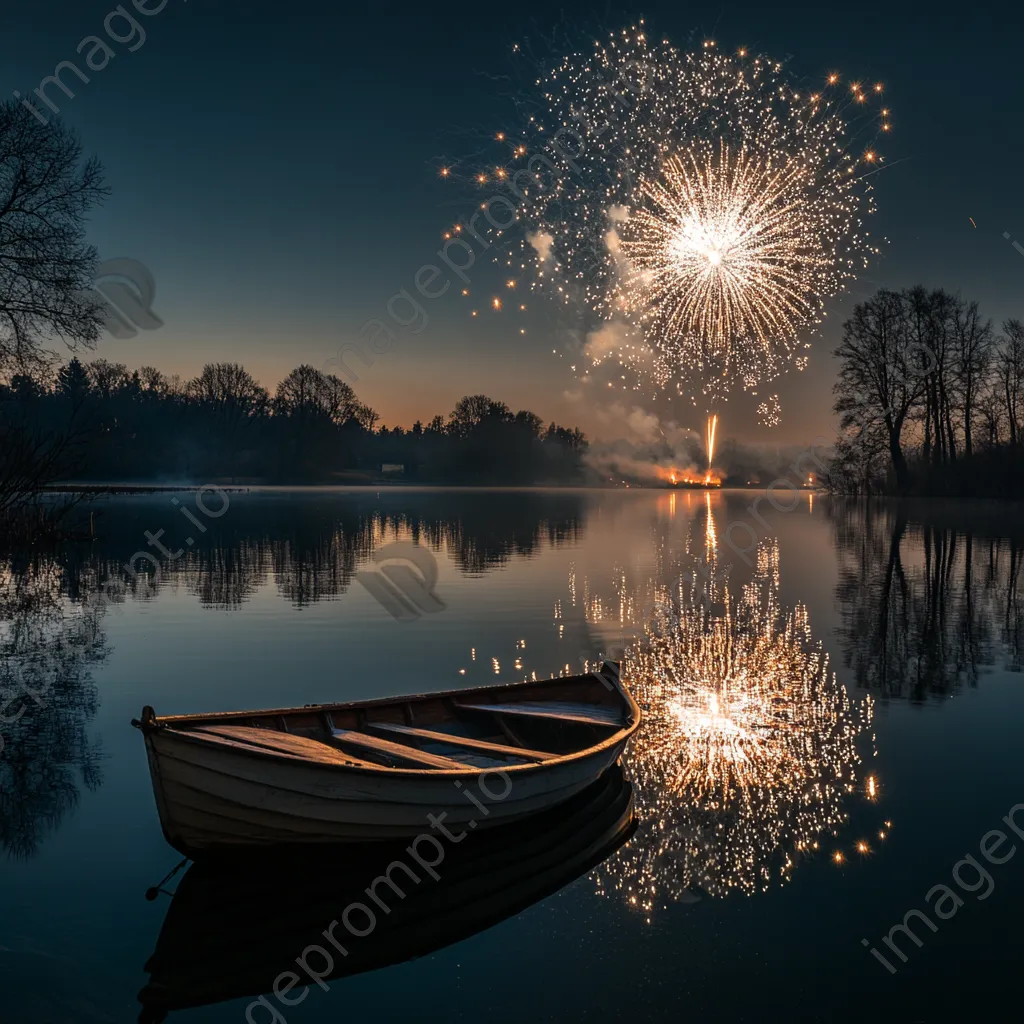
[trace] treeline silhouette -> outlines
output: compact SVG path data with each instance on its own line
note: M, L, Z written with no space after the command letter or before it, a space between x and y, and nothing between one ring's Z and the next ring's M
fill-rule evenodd
M851 494L887 493L1009 497L1024 496L1024 323L1016 319L1003 321L1001 334L981 314L978 303L950 293L918 286L898 292L883 289L854 309L834 354L840 361L835 407L846 436L837 446L827 482L833 491Z
M184 382L149 366L134 370L102 359L84 363L74 357L49 380L18 373L0 388L0 421L12 443L6 457L0 458L0 481L26 475L29 465L45 464L49 474L81 481L240 481L278 483L323 483L381 479L382 473L417 482L503 484L568 483L579 479L586 438L580 430L544 424L540 417L526 409L514 413L507 405L483 395L463 397L448 416L437 415L426 425L418 421L410 428L378 426L379 415L358 400L350 384L305 364L296 368L270 394L243 366L232 363L207 364L195 379Z

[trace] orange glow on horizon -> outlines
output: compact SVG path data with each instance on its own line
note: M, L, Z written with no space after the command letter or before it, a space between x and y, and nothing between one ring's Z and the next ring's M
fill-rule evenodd
M683 468L654 466L655 474L658 480L673 486L720 487L722 483L722 477L715 471L709 471L703 474L694 467Z

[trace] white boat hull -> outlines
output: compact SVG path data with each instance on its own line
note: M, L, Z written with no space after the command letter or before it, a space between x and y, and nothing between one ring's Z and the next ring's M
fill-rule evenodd
M188 743L170 731L147 736L152 779L163 832L175 848L197 851L224 845L373 841L432 832L430 815L453 833L510 822L566 800L579 792L619 759L627 740L583 758L526 773L494 770L408 780L407 776L295 764L262 765L248 757Z
M155 719L150 708L143 729L156 802L163 831L170 844L190 855L219 848L389 840L448 831L451 835L512 822L572 798L617 762L639 721L640 710L618 681L617 667L608 665L606 674L437 695L333 706L335 718L371 715L381 719L370 727L399 738L418 729L395 722L394 708L409 700L426 714L454 703L460 716L542 717L591 734L587 744L563 754L538 753L527 746L502 746L451 733L440 736L493 756L482 762L502 766L482 768L352 731L352 723L334 733L344 743L353 737L379 750L400 752L397 766L377 765L289 732L232 726L239 721L276 722L278 711ZM538 703L536 698L565 687L590 687L594 704ZM281 711L297 723L332 719L321 705ZM401 765L403 751L407 759L426 761L425 769ZM472 695L491 703L463 704L462 699ZM494 760L503 752L513 755L510 761ZM435 739L441 734L421 730L423 737Z

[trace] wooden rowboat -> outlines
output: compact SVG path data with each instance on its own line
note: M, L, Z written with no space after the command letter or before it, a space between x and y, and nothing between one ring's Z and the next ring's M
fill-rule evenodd
M265 993L264 1003L274 1005L275 978L297 969L296 957L307 955L322 984L423 956L489 928L558 891L612 855L634 834L633 789L616 766L585 790L556 808L454 843L447 842L434 879L424 874L410 858L404 843L368 843L344 848L255 850L243 857L205 859L190 866L171 901L154 951L144 967L150 978L139 994L141 1024L158 1024L177 1011ZM355 936L344 928L345 910L355 903L372 908L374 927ZM253 1009L250 1020L285 1019L273 1016L264 1006ZM324 936L327 929L345 949L344 955ZM399 862L416 869L417 875L394 867ZM302 985L313 981L303 974Z
M388 699L258 711L159 717L148 706L134 725L143 730L159 816L167 842L187 855L250 846L385 840L419 835L443 825L452 830L503 825L573 797L617 761L640 720L640 709L620 681L617 663L604 663L600 673Z

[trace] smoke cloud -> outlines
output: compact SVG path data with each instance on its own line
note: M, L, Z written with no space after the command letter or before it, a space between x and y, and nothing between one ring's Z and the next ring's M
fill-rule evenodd
M628 337L629 329L627 325L613 321L601 325L598 329L587 334L583 350L584 357L596 365L602 362L606 357L622 348Z
M530 232L526 236L528 242L534 249L537 254L538 258L541 262L546 262L550 257L554 241L553 234L539 230Z
M673 472L679 479L703 477L708 468L703 433L703 420L694 427L685 427L672 420L664 420L652 411L615 402L603 409L597 417L610 429L622 434L611 441L593 441L586 455L586 465L594 483L624 482L633 485L660 486L668 484ZM723 439L727 423L723 424L720 413L719 437L713 466L725 486L767 485L775 480L794 477L792 464L807 448L799 446L742 445L732 439Z
M702 443L692 429L681 427L673 421L663 421L654 413L636 406L629 408L617 401L603 409L598 417L609 425L615 424L621 428L623 436L610 441L592 443L586 457L587 467L597 480L608 482L609 478L634 483L660 483L666 481L672 471L696 473L702 458Z

